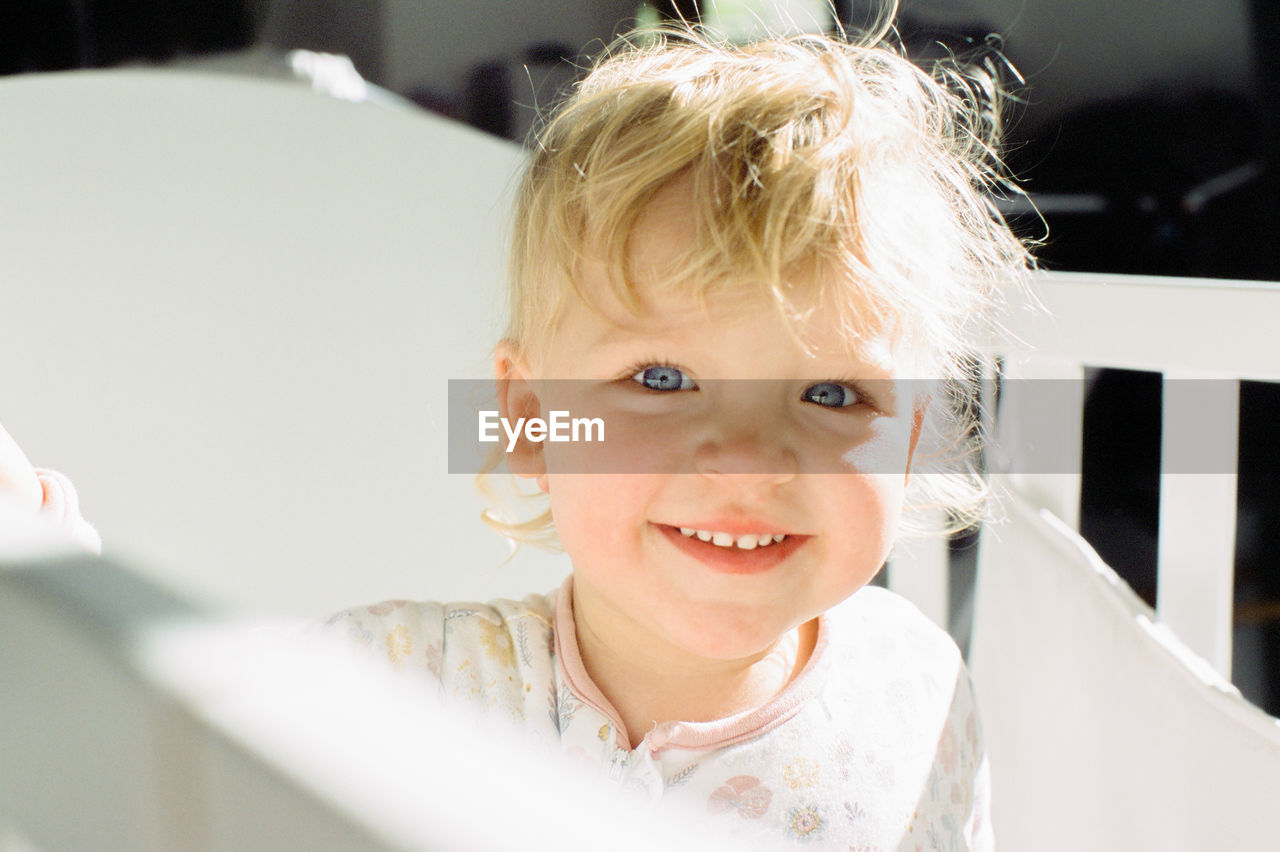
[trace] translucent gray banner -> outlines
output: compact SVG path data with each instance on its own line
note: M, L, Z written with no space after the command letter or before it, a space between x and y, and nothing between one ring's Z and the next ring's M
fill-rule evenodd
M1082 418L1089 388L1087 381L1009 380L955 391L934 380L690 380L677 371L660 368L616 380L561 380L536 383L450 380L448 391L448 472L468 475L495 469L528 472L547 468L556 473L742 473L746 474L843 473L893 474L916 473L943 473L964 469L1016 474L1080 473ZM1162 472L1176 474L1235 473L1237 469L1234 383L1214 380L1165 381L1166 402L1176 397L1176 419L1163 424ZM1150 449L1107 461L1118 472L1140 472L1152 455ZM1129 425L1122 418L1113 428L1124 431Z

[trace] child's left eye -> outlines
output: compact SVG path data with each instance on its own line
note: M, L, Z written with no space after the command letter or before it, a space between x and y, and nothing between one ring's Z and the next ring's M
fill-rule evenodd
M850 406L859 401L859 394L847 386L834 382L824 382L808 387L802 395L802 400L814 403L824 407L835 408Z

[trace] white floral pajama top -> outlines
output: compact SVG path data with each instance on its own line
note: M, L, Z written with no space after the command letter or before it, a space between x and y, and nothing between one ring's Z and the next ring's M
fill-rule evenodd
M535 751L560 753L618 788L655 800L673 800L695 808L747 848L790 842L815 848L867 852L985 850L993 848L988 805L988 772L967 671L954 642L907 601L881 588L868 586L820 618L817 644L803 671L765 706L715 722L658 724L631 750L612 706L586 675L575 638L570 577L556 593L480 604L391 601L339 613L328 625L377 650L402 672L438 683L445 699L474 703L522 728Z

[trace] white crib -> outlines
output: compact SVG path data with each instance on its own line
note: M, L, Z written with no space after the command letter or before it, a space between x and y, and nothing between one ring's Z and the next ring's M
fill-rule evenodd
M1241 698L1231 683L1239 381L1280 381L1280 352L1270 342L1280 316L1280 286L1262 283L1056 273L1039 276L1034 289L1045 310L1015 310L1008 323L1014 337L1005 371L1010 380L996 416L995 475L1009 518L982 531L969 658L982 708L993 767L993 815L1001 841L1015 849L1266 849L1280 843L1280 822L1271 804L1280 785L1280 722ZM1154 371L1164 375L1161 461L1160 499L1157 609L1152 612L1078 536L1085 365ZM889 566L889 584L919 603L941 624L947 624L948 553L937 540L915 544ZM1051 435L1055 447L1031 447L1033 435ZM1040 393L1031 379L1055 382L1052 393ZM1047 450L1052 459L1026 457Z
M996 421L998 449L993 469L1009 489L1036 507L1049 509L1072 528L1079 524L1081 448L1086 366L1146 370L1163 375L1162 470L1177 472L1161 480L1158 609L1162 620L1224 676L1230 676L1239 388L1240 380L1280 381L1280 351L1271 338L1280 315L1280 285L1260 282L1051 273L1038 276L1034 292L1041 305L1013 309L1006 323L1013 341L1003 371L1010 387ZM944 623L945 601L936 578L941 552L912 554L918 563L934 565L900 581L900 589L925 602L939 623ZM1036 381L1057 381L1055 392L1018 395L1020 382ZM1055 447L1031 447L1028 431L1053 437ZM1045 457L1026 458L1037 451Z
M488 375L487 346L495 339L502 224L523 152L465 128L406 109L334 100L283 81L129 69L0 80L0 255L5 261L0 333L0 419L35 460L71 471L114 564L72 559L46 565L11 554L0 573L0 814L14 825L14 848L379 848L447 844L475 813L432 810L432 791L375 796L377 773L410 771L385 739L342 747L286 722L289 694L254 684L263 704L232 701L254 676L227 666L196 678L185 662L244 650L229 623L250 615L312 616L386 597L484 598L552 587L568 567L558 558L522 552L509 564L503 542L481 529L471 478L445 474L445 380ZM1235 478L1231 473L1167 476L1162 488L1159 616L1149 613L1072 538L1079 477L1068 473L1007 475L1010 522L984 532L971 654L993 760L997 831L1006 849L1250 848L1280 828L1261 797L1280 788L1280 734L1273 720L1231 694L1213 674L1229 675ZM1155 368L1168 376L1279 380L1280 291L1264 284L1047 275L1036 286L1048 313L1013 312L1008 324L1037 354L1009 361L1009 376L1080 377L1083 365ZM1092 779L1084 760L1107 756L1062 735L1063 714L1121 714L1107 702L1154 671L1194 708L1198 768L1164 766L1160 742L1139 741ZM946 624L945 551L928 545L894 554L889 583ZM1037 667L1035 627L1063 648L1076 617L1113 631L1116 667L1083 666L1097 647ZM1161 806L1143 765L1196 782ZM1130 733L1162 708L1135 706L1157 692L1125 693ZM1222 451L1234 456L1235 430L1229 417L1218 422ZM1061 700L1054 686L1098 691L1091 702ZM1017 398L1006 398L1000 429L1019 424ZM1165 453L1178 452L1179 432L1165 429ZM1061 416L1080 423L1082 397ZM1232 381L1215 383L1232 410ZM1054 554L1053 571L1035 569L1044 553ZM292 689L323 690L304 676ZM1088 743L1125 744L1096 732Z

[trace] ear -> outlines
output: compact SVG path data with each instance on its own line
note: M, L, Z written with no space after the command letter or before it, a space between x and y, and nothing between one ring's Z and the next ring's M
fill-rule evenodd
M521 418L541 417L542 410L529 364L513 341L503 339L497 346L494 357L495 378L500 417L514 428ZM534 478L542 491L549 492L545 462L541 443L530 441L521 434L512 450L504 454L506 465L514 475L526 478Z
M918 445L927 411L932 399L929 394L921 393L916 398L914 405L911 434L909 444L904 477L904 484L908 483L911 474L914 455Z

